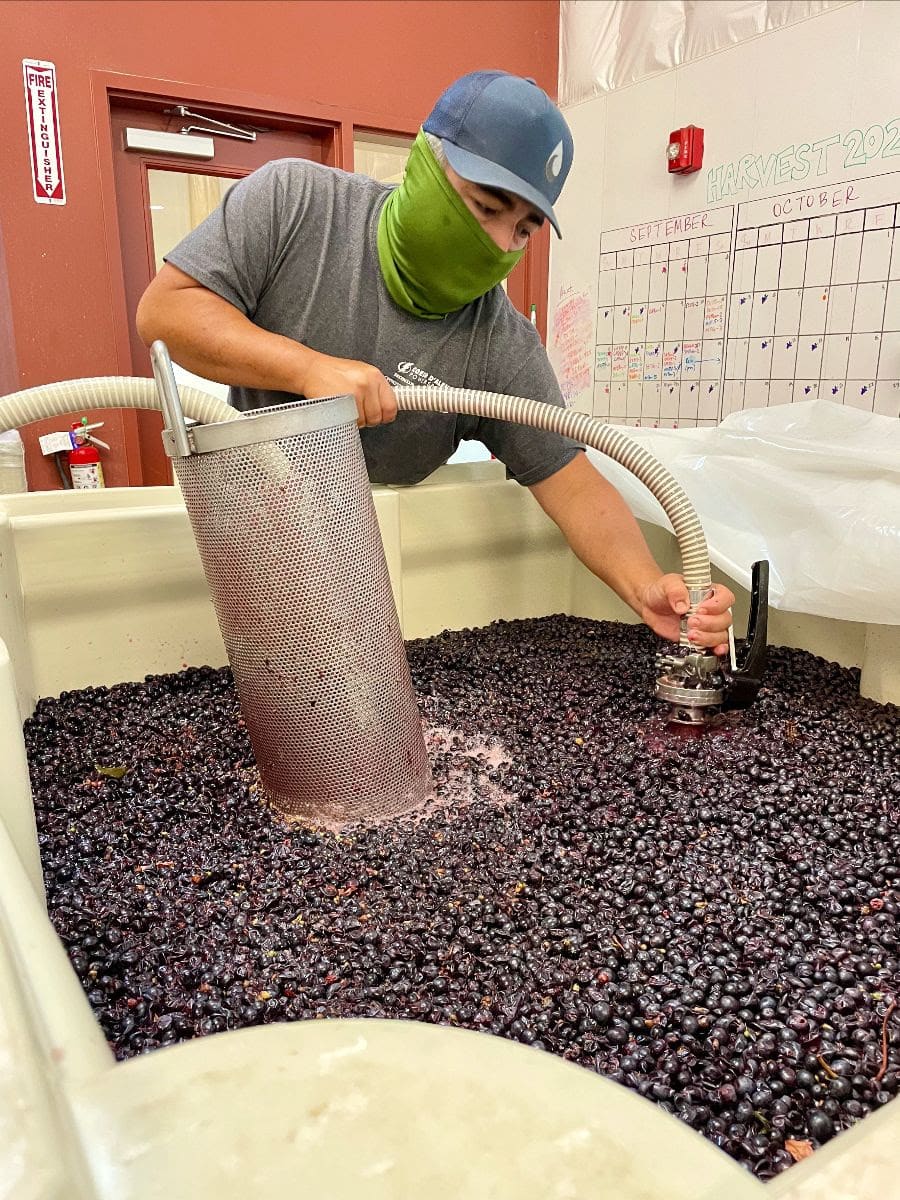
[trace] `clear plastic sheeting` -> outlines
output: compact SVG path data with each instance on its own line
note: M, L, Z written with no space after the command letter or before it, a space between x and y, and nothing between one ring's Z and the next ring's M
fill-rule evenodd
M900 421L817 400L731 414L718 427L680 430L628 429L629 434L655 456L683 486L702 518L712 562L735 581L749 587L751 563L764 557L770 561L770 605L779 609L871 624L900 625ZM589 450L594 465L619 489L638 518L670 528L660 506L635 478L605 456Z
M841 6L853 0L639 0L561 0L559 99L562 106L571 105L709 55L748 39Z
M0 433L0 495L24 492L27 488L23 442L18 432L14 430Z

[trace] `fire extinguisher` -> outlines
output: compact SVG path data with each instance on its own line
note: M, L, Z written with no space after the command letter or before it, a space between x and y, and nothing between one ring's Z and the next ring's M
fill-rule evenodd
M109 449L107 444L92 436L91 431L102 426L103 422L89 425L85 416L80 422L72 423L70 437L72 448L68 453L67 460L74 489L99 489L105 487L102 467L98 447Z

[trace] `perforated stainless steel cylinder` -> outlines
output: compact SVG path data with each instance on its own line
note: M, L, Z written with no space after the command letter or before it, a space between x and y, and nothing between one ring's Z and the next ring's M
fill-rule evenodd
M424 803L433 783L356 422L356 408L351 396L327 400L295 403L250 413L236 420L188 430L189 454L169 429L164 436L185 500L228 655L264 791L277 809L323 824L371 823L403 814Z

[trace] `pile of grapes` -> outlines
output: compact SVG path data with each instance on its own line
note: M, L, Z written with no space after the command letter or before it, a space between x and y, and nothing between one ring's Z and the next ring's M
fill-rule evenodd
M470 1027L560 1055L639 1092L691 1125L762 1178L770 1177L897 1094L900 1079L900 945L900 711L859 699L857 674L800 651L772 650L764 689L755 705L699 740L686 741L664 725L652 695L655 640L644 628L555 616L442 635L408 645L431 748L439 799L419 815L367 829L317 830L281 820L257 798L252 755L228 670L198 669L41 701L26 730L50 915L109 1040L121 1058L190 1038L263 1022L346 1016L391 1017Z

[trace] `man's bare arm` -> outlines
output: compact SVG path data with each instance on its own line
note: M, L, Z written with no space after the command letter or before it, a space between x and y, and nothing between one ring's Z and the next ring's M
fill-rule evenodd
M616 489L593 466L585 454L578 454L568 465L530 489L546 513L556 522L579 559L622 598L658 636L677 641L681 616L688 608L688 593L681 575L663 573L651 554L635 518ZM717 653L726 653L728 644L723 639L731 621L729 611L735 597L724 585L717 585L714 596L702 604L689 622L689 631L698 646L714 647Z
M233 386L285 392L311 398L350 393L356 399L360 424L370 426L393 420L397 410L393 391L385 377L373 365L324 355L291 339L259 328L238 309L171 264L165 264L145 292L138 306L136 324L139 335L148 346L157 338L165 341L174 360L196 375Z

